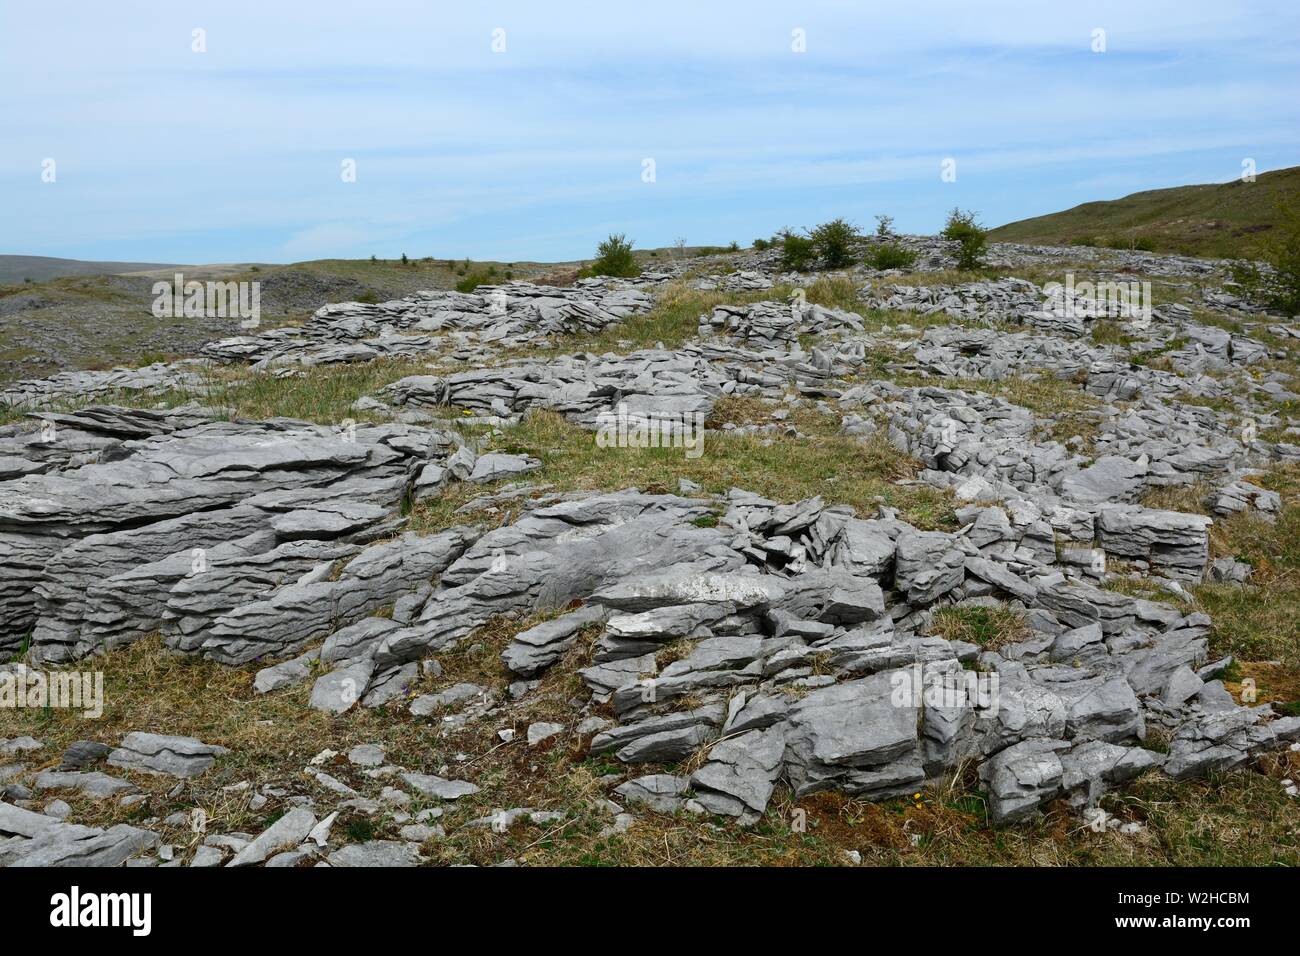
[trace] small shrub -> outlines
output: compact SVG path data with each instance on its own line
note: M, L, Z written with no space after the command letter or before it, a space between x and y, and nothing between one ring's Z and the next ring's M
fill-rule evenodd
M965 212L955 207L950 213L942 234L944 238L958 242L957 263L959 269L968 271L980 268L987 241L987 230L979 224L975 212Z
M842 218L838 218L827 223L822 224L813 229L810 235L815 249L825 268L837 269L846 267L854 263L853 248L859 237L857 228Z
M473 293L480 285L491 284L492 276L487 272L476 270L469 273L463 278L458 281L455 286L456 291L464 293Z
M816 253L813 239L790 232L786 232L782 238L782 268L793 271L807 271L815 261Z
M636 262L633 253L633 243L625 238L625 234L612 234L598 245L597 256L589 270L591 275L601 275L617 277L634 277L640 275L641 271Z
M409 265L409 259L406 253L401 253L401 265L405 266Z
M753 239L752 248L757 251L763 251L767 249L771 246L771 242L767 239L759 238L754 240Z
M740 249L738 242L733 240L728 247L728 252L738 252Z
M887 239L893 235L893 217L885 214L880 214L875 217L876 221L876 236L881 239Z
M344 829L349 839L354 842L363 843L374 839L377 832L375 825L369 818L359 816L349 819L345 824Z
M867 264L878 270L901 269L911 269L915 263L917 256L915 252L895 242L884 242L873 245L866 259Z

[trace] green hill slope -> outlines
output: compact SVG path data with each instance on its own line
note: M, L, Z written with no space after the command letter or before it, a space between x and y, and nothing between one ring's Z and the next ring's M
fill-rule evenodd
M1237 180L1221 184L1196 185L1140 192L1112 201L1089 202L1061 212L1014 222L993 229L992 240L1060 245L1079 244L1144 248L1155 251L1214 257L1254 256L1279 220L1277 206L1280 201L1295 201L1300 195L1300 166L1260 174L1252 184Z

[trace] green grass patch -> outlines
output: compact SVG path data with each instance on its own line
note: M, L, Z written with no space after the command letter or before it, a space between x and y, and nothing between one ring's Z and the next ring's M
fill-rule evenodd
M532 410L517 427L505 429L495 446L502 450L540 457L544 466L529 479L572 490L613 491L633 486L648 491L676 493L681 477L693 481L709 494L722 495L734 486L789 503L820 494L828 503L850 503L863 514L874 515L881 503L899 509L903 519L925 529L954 527L950 498L942 491L922 486L898 486L895 480L914 475L919 465L880 438L866 441L834 434L799 440L781 435L735 435L707 432L701 457L689 459L680 448L599 448L593 432L582 429L553 413ZM432 531L466 519L454 517L454 510L469 499L454 496L416 504L411 515L417 528ZM463 494L484 494L491 489L476 488Z
M956 605L937 609L932 618L930 633L947 639L964 641L991 650L1025 639L1030 634L1023 615L1005 606L990 607L981 605Z

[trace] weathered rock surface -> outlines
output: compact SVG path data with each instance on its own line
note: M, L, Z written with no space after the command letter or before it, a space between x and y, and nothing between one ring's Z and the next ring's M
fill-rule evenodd
M225 747L207 744L190 737L160 735L150 733L134 732L125 736L118 747L109 754L107 761L111 766L148 773L186 778L197 776L210 768L219 756L229 752Z
M1253 320L1228 332L1174 303L1146 312L1011 278L944 287L872 281L859 291L862 314L793 300L720 305L700 317L696 340L629 352L516 354L555 335L602 331L651 307L653 289L683 272L677 262L631 283L598 277L563 289L520 284L321 307L307 324L212 343L201 360L19 383L0 394L0 404L32 409L32 422L0 428L0 655L16 653L30 634L32 663L64 663L160 633L168 650L255 670L254 691L273 695L313 680L309 703L345 725L354 707L403 707L433 736L479 728L532 761L575 744L631 770L612 791L610 836L629 830L640 811L710 813L750 825L766 814L777 787L888 800L977 763L993 821L1010 825L1059 800L1078 811L1140 774L1159 770L1180 779L1237 767L1300 738L1300 719L1236 705L1209 650L1212 621L1183 605L1142 600L1108 587L1117 566L1178 596L1207 577L1234 586L1250 580L1250 565L1210 553L1213 521L1277 521L1284 501L1259 474L1272 463L1300 461L1300 446L1257 437L1297 431L1278 405L1293 398ZM548 464L499 442L524 415L546 409L614 444L642 438L688 451L727 396L772 412L729 432L801 440L798 409L837 415L844 436L886 441L921 463L916 481L952 498L952 520L914 528L885 505L870 515L822 500L774 501L736 487L718 496L683 478L677 495L636 490L576 493L518 479ZM181 858L170 845L132 864L249 865L419 865L418 845L462 827L562 826L564 810L515 807L465 821L455 813L490 783L466 752L431 772L391 764L383 748L349 743L304 767L301 790L270 784L246 795L254 811L282 799L286 810L264 833L215 835ZM383 424L227 421L213 408L50 410L66 397L199 386L204 363L243 363L274 376L299 376L301 367L398 357L438 363L362 397L354 408ZM1 744L5 795L23 802L51 790L138 806L148 796L93 765L193 779L227 751L191 738L134 732L114 747L82 740L53 764L33 764L22 739ZM158 844L158 835L132 826L96 830L0 802L0 864L123 864ZM430 655L455 647L489 622L532 618L500 651L510 687L443 675ZM1051 262L1098 256L1110 267L1201 280L1217 267L1196 259L996 244L996 262ZM1010 610L1025 629L1003 646L980 646L933 633L948 608ZM419 535L410 516L461 482L487 486L451 514L495 517ZM1076 389L1079 407L1039 412L973 386L1018 380ZM779 274L771 253L742 259L740 272L696 281L699 288L749 292L802 280ZM402 839L341 843L338 813L391 816ZM1153 490L1204 486L1206 516L1143 506ZM549 710L553 670L576 662L586 693L562 702L574 718ZM943 240L902 236L923 271L951 266L953 248ZM868 332L868 308L914 314L924 331L901 322ZM1204 306L1252 314L1229 293L1206 291ZM1152 727L1171 736L1167 755L1143 748ZM914 384L872 379L880 360ZM1101 321L1121 329L1119 340L1087 335ZM488 438L465 439L456 423L467 422Z
M159 837L148 830L121 824L105 829L64 823L55 818L0 802L0 866L37 867L117 866L159 844Z

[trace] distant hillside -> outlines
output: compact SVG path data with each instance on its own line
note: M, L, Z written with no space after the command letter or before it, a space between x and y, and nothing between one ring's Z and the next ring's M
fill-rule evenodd
M1300 195L1300 166L1259 174L1254 184L1236 180L1221 184L1196 185L1140 192L1112 201L1089 202L1064 211L1006 224L991 231L992 240L1061 245L1079 244L1144 248L1149 250L1212 257L1254 256L1277 221L1277 205L1280 200L1295 201Z
M188 280L253 281L259 282L262 328L302 323L323 303L349 301L382 302L418 291L522 279L537 281L567 276L571 282L580 263L486 262L463 259L408 259L319 260L290 264L235 263L171 266L124 262L93 262L25 256L0 256L0 383L45 376L63 369L112 367L196 354L206 342L241 333L238 318L200 317L178 319L152 314L154 281L171 282L176 271ZM41 279L41 268L62 270L57 277Z
M173 264L105 261L101 262L38 256L0 255L0 284L19 283L29 279L34 283L62 277L129 273L153 269L173 268Z

